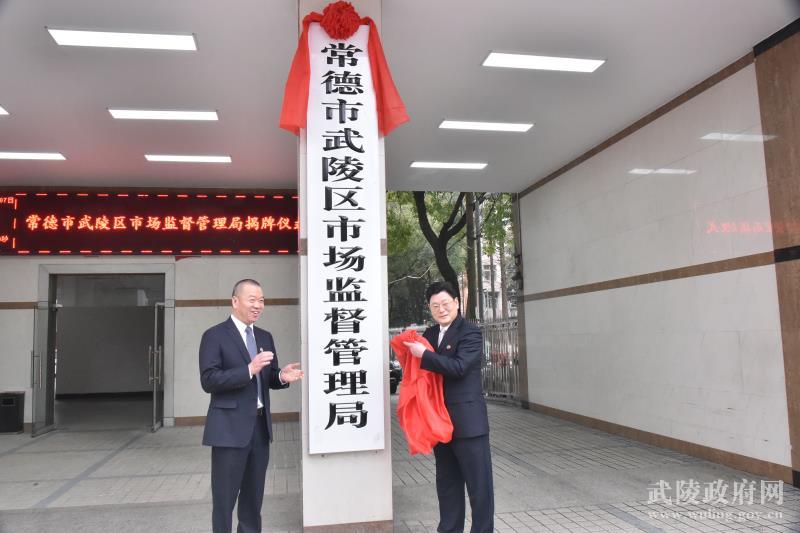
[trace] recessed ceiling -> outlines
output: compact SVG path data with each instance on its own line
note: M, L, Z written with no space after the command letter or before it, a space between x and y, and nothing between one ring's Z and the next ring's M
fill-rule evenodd
M382 40L394 77L412 121L398 128L386 141L387 187L394 190L434 190L519 191L749 52L752 46L800 16L800 3L793 0L510 0L497 2L382 0ZM0 105L11 114L0 116L0 151L61 152L67 161L0 161L0 185L170 187L296 188L296 138L277 127L284 84L297 41L297 3L289 0L141 0L134 2L90 0L0 1ZM58 47L45 27L121 32L195 34L197 52ZM481 67L490 51L601 59L607 60L594 74ZM113 120L107 109L217 110L220 121L194 122ZM536 123L526 134L438 129L443 120ZM143 154L230 155L233 162L226 165L147 162ZM489 162L481 172L410 168L411 161Z

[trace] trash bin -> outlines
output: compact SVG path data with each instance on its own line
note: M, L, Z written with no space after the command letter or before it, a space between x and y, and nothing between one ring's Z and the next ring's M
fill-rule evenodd
M0 392L0 433L23 433L24 407L24 392Z

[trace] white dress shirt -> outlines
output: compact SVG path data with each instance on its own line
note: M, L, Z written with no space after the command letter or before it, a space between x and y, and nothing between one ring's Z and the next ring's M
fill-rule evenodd
M449 326L440 326L440 330L437 343L437 350L440 345L447 330L450 326L450 324L447 325Z
M247 346L247 339L246 328L249 326L243 322L233 315L231 315L231 319L239 332L245 347ZM257 408L262 408L263 406L262 402L257 399ZM263 349L256 344L257 348L257 354ZM248 372L250 373L250 377L252 380L253 376L248 365ZM255 340L255 332L253 328L253 336ZM254 326L250 325L251 329Z

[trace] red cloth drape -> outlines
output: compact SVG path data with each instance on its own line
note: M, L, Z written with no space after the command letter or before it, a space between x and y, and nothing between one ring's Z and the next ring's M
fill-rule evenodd
M420 368L420 359L413 356L403 342L419 341L432 351L433 350L428 341L414 330L406 330L393 338L390 342L403 368L402 386L400 390L397 410L399 423L405 434L411 454L430 453L436 444L449 442L452 438L453 426L444 402L443 389L443 377L439 374L425 370Z
M368 53L371 66L373 85L375 91L379 133L384 136L388 135L394 128L409 120L405 106L394 84L382 47L376 26L370 17L363 17L360 22L369 25ZM308 43L308 27L313 22L319 22L323 19L320 13L312 12L303 19L303 28L285 87L282 109L279 126L299 136L299 129L306 127L310 71Z

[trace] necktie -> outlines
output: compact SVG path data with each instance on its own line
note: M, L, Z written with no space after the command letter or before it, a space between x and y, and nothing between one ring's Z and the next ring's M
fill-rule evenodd
M251 360L257 355L257 349L253 330L251 326L246 326L246 344L247 350L250 356ZM258 389L258 399L261 405L263 405L261 377L260 372L256 374Z
M440 328L440 330L437 343L437 349L439 348L445 335L447 330L446 328L444 329Z

